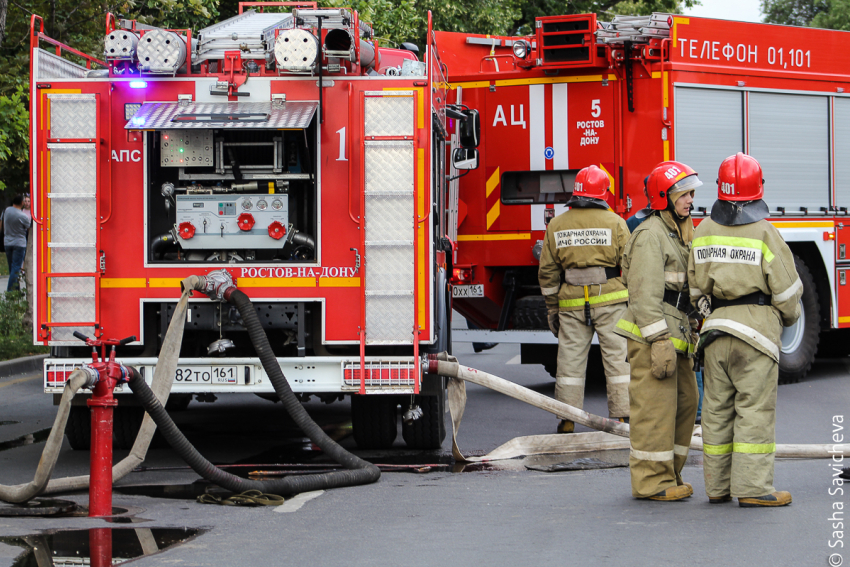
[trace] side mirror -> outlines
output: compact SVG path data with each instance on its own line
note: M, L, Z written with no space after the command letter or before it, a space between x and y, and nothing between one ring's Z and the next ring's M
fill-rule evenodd
M479 156L477 149L465 148L459 148L454 150L452 159L452 163L455 169L462 170L472 170L478 168Z
M459 127L459 132L460 144L465 148L477 148L480 140L480 116L477 110L471 109L464 111L465 119L460 122Z

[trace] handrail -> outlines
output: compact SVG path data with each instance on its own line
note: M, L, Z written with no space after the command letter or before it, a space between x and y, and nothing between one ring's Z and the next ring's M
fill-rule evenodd
M115 25L115 17L111 12L107 12L106 19L106 35L110 34L113 30L117 29Z
M302 2L280 1L261 1L257 2L239 2L238 13L242 15L244 7L258 6L261 7L271 7L278 6L283 7L287 6L298 7L307 7L315 10L318 9L318 2Z
M91 63L96 63L104 68L108 67L107 63L73 48L63 43L49 37L44 34L44 20L39 16L35 14L31 15L30 35L30 44L31 50L39 47L39 41L43 41L56 47L56 55L61 57L63 50L80 57L86 60L86 68L91 69ZM37 19L40 22L39 31L35 32L35 25Z

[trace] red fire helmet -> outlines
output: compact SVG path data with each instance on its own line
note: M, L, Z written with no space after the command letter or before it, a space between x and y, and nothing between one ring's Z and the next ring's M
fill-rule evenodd
M758 161L750 155L739 152L725 159L720 166L718 174L718 199L726 201L750 201L762 199L764 194L763 185L764 181L762 169Z
M608 191L610 186L610 180L607 174L601 169L593 164L580 170L576 177L573 194L573 197L581 197L605 200Z
M646 186L650 209L656 210L666 210L668 203L668 197L682 192L694 190L702 185L695 171L687 165L677 161L665 161L656 166L650 174Z

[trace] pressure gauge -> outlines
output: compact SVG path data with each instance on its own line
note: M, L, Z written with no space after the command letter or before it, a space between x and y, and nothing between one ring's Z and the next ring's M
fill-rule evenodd
M279 210L282 208L283 204L281 200L277 199L276 199L272 201L271 205L274 210Z
M249 210L252 208L252 204L251 200L246 198L242 201L242 205L241 205L244 210Z
M256 207L259 210L266 210L268 206L267 202L263 199L262 199L257 202Z

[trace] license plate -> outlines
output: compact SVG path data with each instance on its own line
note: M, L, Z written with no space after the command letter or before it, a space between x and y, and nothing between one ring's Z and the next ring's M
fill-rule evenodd
M174 381L178 383L219 384L237 384L237 366L181 366L177 368Z
M453 286L453 298L473 298L484 297L483 284L475 284L473 285L457 285Z

